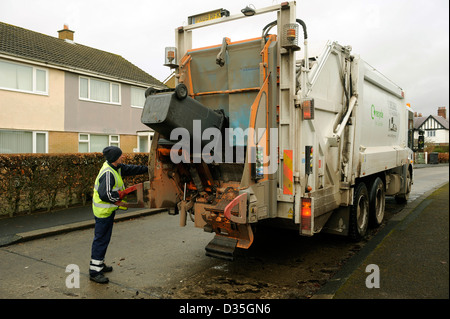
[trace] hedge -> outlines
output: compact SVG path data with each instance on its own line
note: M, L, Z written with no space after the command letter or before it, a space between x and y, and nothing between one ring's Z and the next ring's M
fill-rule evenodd
M0 154L0 215L7 215L11 217L15 214L26 212L31 213L43 210L50 211L55 208L62 208L81 204L86 205L92 198L94 181L105 160L102 153L77 153L73 154ZM148 153L132 153L127 155L126 164L143 165L148 165ZM128 186L149 180L148 174L144 174L133 177L126 177L123 182Z
M438 156L438 163L449 163L449 153L439 153Z

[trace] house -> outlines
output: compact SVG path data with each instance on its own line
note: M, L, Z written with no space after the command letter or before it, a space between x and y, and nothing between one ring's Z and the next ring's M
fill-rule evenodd
M176 76L175 72L173 72L162 82L169 88L170 88L174 89L176 86Z
M449 121L446 115L446 107L439 107L437 115L422 116L422 114L414 113L414 140L418 140L419 132L420 130L424 132L425 144L442 145L449 145Z
M103 51L74 42L74 32L65 25L57 38L8 24L0 22L0 153L54 153L101 152L104 147L111 145L120 146L124 152L148 151L152 134L146 126L141 123L140 118L145 100L144 93L147 88L164 89L165 85L119 55Z

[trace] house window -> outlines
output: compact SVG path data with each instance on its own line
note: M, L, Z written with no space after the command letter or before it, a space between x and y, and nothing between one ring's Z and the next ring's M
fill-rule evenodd
M118 135L110 135L109 138L109 145L111 146L115 146L119 147L120 144L119 137Z
M87 100L96 102L100 102L114 104L121 104L120 84L106 81L83 77L79 77L79 98L82 100Z
M430 131L427 131L427 137L435 137L436 135L436 131L432 130L428 130Z
M48 153L48 132L28 131L18 131L0 130L0 153Z
M79 152L82 153L88 153L89 151L89 134L79 134Z
M23 64L8 62L0 59L0 88L3 89L36 94L48 94L48 71L45 69L30 66Z
M145 103L145 89L136 87L131 87L131 105L132 107L136 107L143 108Z
M140 152L147 152L147 154L150 150L151 145L154 133L155 132L138 132L138 147L137 151Z
M105 147L110 146L115 146L120 147L120 135L100 135L96 134L80 133L79 136L79 152L81 153L98 152L102 152Z

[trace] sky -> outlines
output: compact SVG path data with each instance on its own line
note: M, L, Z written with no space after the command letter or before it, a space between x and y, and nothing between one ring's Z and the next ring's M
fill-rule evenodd
M407 103L416 111L426 116L437 115L437 107L445 106L449 111L449 0L298 0L297 5L297 16L307 24L309 55L318 55L328 40L352 46L352 54L357 54L404 90ZM146 0L0 0L0 21L48 35L57 37L64 24L74 31L74 42L120 55L146 72L162 82L171 74L171 70L164 66L164 49L168 46L175 46L175 28L186 24L189 16L224 7L233 15L249 4L258 9L281 3L279 0L192 0L188 1L178 0L152 1ZM193 30L193 47L220 44L225 36L234 41L260 36L263 27L277 18L274 12L217 25L212 28Z

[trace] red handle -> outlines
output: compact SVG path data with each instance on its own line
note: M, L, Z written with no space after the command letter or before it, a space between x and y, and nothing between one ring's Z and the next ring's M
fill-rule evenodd
M134 185L130 187L125 189L126 190L121 191L126 195L136 190L137 189L136 185Z
M241 198L245 201L247 197L247 193L242 193L242 194L233 199L225 208L224 212L224 216L228 219L231 220L231 211L234 207L240 203ZM243 217L241 216L240 216L238 217Z

